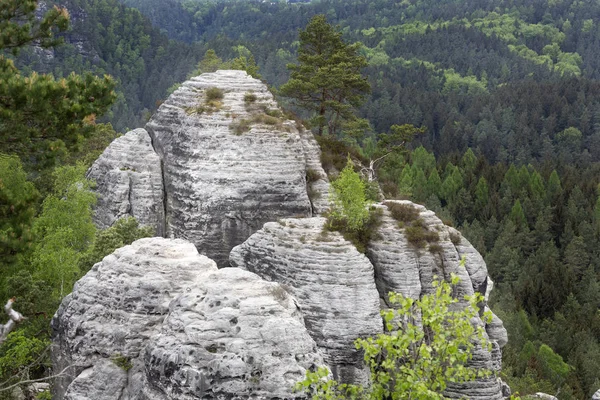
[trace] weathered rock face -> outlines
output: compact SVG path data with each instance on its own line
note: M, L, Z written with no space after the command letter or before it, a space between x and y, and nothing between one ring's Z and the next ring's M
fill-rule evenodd
M242 242L265 223L283 217L312 215L311 204L307 194L306 173L307 167L302 137L292 121L266 116L263 110L272 114L280 112L271 94L263 83L250 77L243 71L218 71L188 80L163 103L146 127L162 160L166 199L166 236L186 238L196 244L200 252L212 258L221 266L226 266L229 250ZM207 96L207 90L220 89L224 98L211 103ZM245 101L245 96L256 95L255 102ZM250 129L243 133L245 123Z
M146 349L144 357L149 384L145 390L147 398L172 399L292 398L297 396L291 390L297 382L303 379L307 368L324 363L302 321L302 316L293 298L277 283L264 281L255 274L235 268L225 268L212 275L199 286L177 298L171 305L172 311L164 322L161 334L153 338Z
M125 216L134 216L140 224L154 227L158 235L162 235L164 231L164 212L162 175L159 157L154 150L148 133L143 129L135 129L113 141L88 171L88 178L95 180L97 185L98 201L95 212L95 223L99 228L104 229L113 225L115 221Z
M421 219L427 230L437 233L439 239L420 249L409 242L405 229L399 228L399 224L392 216L387 206L379 206L383 212L381 225L378 231L380 236L369 245L367 253L375 268L375 279L382 300L387 303L387 294L391 291L401 293L405 296L415 298L433 291L432 282L436 276L440 279L450 280L451 273L456 275L461 279L456 288L456 295L460 300L465 295L471 295L477 292L486 296L488 278L486 265L482 257L458 231L445 225L433 212L420 205L407 201L391 201L385 203L393 203L412 208L417 212L415 218ZM491 352L480 347L475 349L471 366L499 371L501 367L501 354L500 347L506 345L507 335L500 319L495 314L490 324L484 324L481 320L476 322L485 328L493 347ZM494 378L478 380L459 385L450 385L445 395L456 398L466 397L472 399L503 399L501 382ZM465 260L462 266L461 259Z
M356 351L353 344L357 338L373 336L382 331L383 325L379 310L379 297L373 278L373 267L367 258L337 232L322 234L326 220L322 218L283 219L278 222L268 223L241 245L234 248L230 256L231 265L253 271L265 279L281 283L298 301L304 317L304 323L319 347L324 350L326 362L331 368L336 378L346 382L364 381L366 377L361 354Z
M388 307L387 293L394 291L416 299L433 291L432 282L436 276L440 279L450 279L451 274L459 275L460 282L456 289L458 298L478 292L485 295L487 286L487 269L481 257L458 231L444 225L434 213L408 201L396 201L404 206L413 208L428 230L435 231L439 237L434 246L419 249L410 243L404 231L393 218L385 205L376 206L382 210L382 223L378 230L379 236L368 246L367 257L357 252L353 246L337 233L323 234L324 218L298 219L287 219L265 224L264 228L253 235L243 244L234 248L230 256L231 265L250 270L264 278L282 283L286 289L296 297L304 315L307 328L317 343L325 351L325 358L337 377L344 381L360 381L364 376L360 356L351 345L357 337L373 336L383 331L379 309ZM495 315L490 324L485 326L493 347L491 352L480 347L474 351L472 363L473 367L499 370L501 366L501 347L506 343L506 331ZM491 378L449 387L446 395L458 398L465 396L474 399L502 399L501 381ZM464 256L465 266L460 264ZM478 319L477 324L485 325Z
M459 275L458 298L478 292L487 296L492 287L483 258L458 231L444 225L434 213L408 201L393 202L414 209L415 217L438 238L419 249L412 244L385 204L376 205L382 211L382 224L364 256L337 232L323 233L325 218L315 217L329 208L329 183L320 163L320 149L310 132L299 131L294 123L278 117L278 108L265 85L241 71L220 71L188 80L162 105L145 129L137 129L116 140L88 172L98 183L97 225L107 228L123 215L133 215L143 224L156 226L158 234L191 240L201 253L214 257L218 264L201 255L187 240L144 239L115 252L96 265L64 300L54 320L56 371L73 364L70 375L56 384L57 399L195 399L292 398L291 385L302 378L307 368L326 362L338 380L363 383L368 375L353 344L356 338L376 335L384 330L379 311L389 307L388 292L394 291L416 299L433 290L432 281ZM492 344L492 350L477 348L471 365L498 371L501 367L501 348L508 340L501 320L496 316L486 325L479 318L474 323L484 326ZM501 399L507 387L494 377L449 387L445 395L452 398Z
M324 363L303 324L301 315L293 299L277 283L262 281L256 274L232 268L218 270L214 262L199 254L191 243L178 239L149 238L140 240L109 255L76 284L72 294L65 298L53 321L54 338L53 357L56 371L71 365L68 376L58 381L54 388L56 399L171 399L232 398L258 396L262 398L288 398L294 396L291 390L293 384L304 376L306 368Z

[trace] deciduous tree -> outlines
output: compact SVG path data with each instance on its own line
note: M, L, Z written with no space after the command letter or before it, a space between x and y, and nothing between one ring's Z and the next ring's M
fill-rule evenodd
M459 300L453 298L451 283L434 281L435 291L416 300L391 292L389 298L394 308L382 312L387 332L374 338L360 339L356 340L356 347L364 351L364 359L371 372L369 382L366 386L343 384L327 379L329 372L325 367L315 372L307 372L306 379L297 386L315 399L367 399L372 400L395 399L444 399L443 392L449 383L458 383L472 380L479 376L489 375L490 371L478 370L467 366L476 345L489 346L482 326L473 326L472 319L478 315L477 303L482 300L481 295L470 296L466 298L467 307L455 307ZM452 284L458 284L458 277L452 276Z

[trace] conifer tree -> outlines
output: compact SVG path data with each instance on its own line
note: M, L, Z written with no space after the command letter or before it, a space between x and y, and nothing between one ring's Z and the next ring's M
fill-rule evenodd
M43 47L55 46L59 41L53 38L53 33L67 29L69 17L66 9L55 7L49 11L38 21L35 16L35 11L38 4L38 0L5 0L0 3L0 121L0 148L3 152L18 154L27 168L39 170L54 166L61 158L65 158L68 150L76 147L83 137L88 136L94 129L95 118L107 111L115 98L113 91L114 83L111 77L98 78L89 74L81 76L72 73L68 78L57 80L51 75L40 75L34 72L29 76L23 76L15 66L12 60L5 57L6 52L17 54L20 48L35 41Z
M343 122L355 119L354 108L361 104L366 93L370 92L370 86L366 78L361 75L361 69L367 66L367 59L359 54L360 43L348 44L343 41L341 31L327 22L324 15L317 15L311 19L305 30L300 32L300 47L298 51L298 64L289 64L288 68L291 72L291 79L280 88L280 93L285 96L293 98L297 105L309 111L312 117L311 122L321 136L325 131L331 135L338 134Z

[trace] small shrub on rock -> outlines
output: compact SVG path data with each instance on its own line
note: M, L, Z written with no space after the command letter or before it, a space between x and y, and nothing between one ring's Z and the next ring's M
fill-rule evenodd
M347 164L336 180L332 181L332 200L333 206L328 216L328 221L327 225L328 229L338 231L348 240L352 242L358 250L364 253L369 243L374 237L381 220L381 210L374 209L370 210L368 206L368 202L365 195L365 185L359 174L354 171L354 166L351 160L348 158Z
M461 242L461 235L455 232L452 232L449 234L451 242L456 246L458 246Z
M439 236L437 232L431 231L425 226L423 220L417 219L409 226L405 228L405 233L408 240L411 244L418 248L424 248L429 243L437 243L439 240Z
M207 103L211 101L219 101L223 99L224 98L224 94L223 90L216 87L211 87L207 89L205 93L206 97L206 101Z
M398 221L406 224L414 221L418 219L419 215L418 209L408 204L402 204L394 202L385 202L385 204L389 210L393 218Z
M247 92L244 96L244 101L246 105L248 105L256 102L257 100L257 95L251 92Z

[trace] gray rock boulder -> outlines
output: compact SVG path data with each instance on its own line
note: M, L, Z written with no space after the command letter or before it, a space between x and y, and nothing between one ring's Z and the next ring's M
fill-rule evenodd
M191 240L201 252L214 259L219 266L226 266L230 249L245 240L266 222L292 216L312 216L312 207L307 192L307 163L304 146L315 139L300 134L293 121L286 121L266 85L242 71L219 71L199 76L185 82L164 102L146 126L162 162L166 197L166 235ZM223 98L211 101L210 90L217 99L219 90ZM255 96L255 101L248 101L249 96ZM311 156L315 150L306 150Z
M420 248L410 242L405 228L400 228L386 205L376 205L383 212L378 234L368 247L366 257L359 252L337 232L323 233L324 218L288 219L268 223L245 242L231 250L230 264L256 273L266 279L279 282L296 297L303 313L307 328L319 346L324 350L325 358L338 380L358 382L365 378L361 357L354 349L353 342L357 337L372 336L383 331L379 308L389 308L388 293L394 291L415 299L433 291L432 282L435 278L449 280L452 273L461 278L455 292L458 298L478 292L484 295L487 290L487 269L482 258L465 238L456 230L443 224L435 214L424 207L407 201L392 201L414 210L414 219L420 219L427 230L436 233L437 239ZM480 346L475 348L471 363L472 367L496 370L501 369L501 346L506 345L507 336L501 320L495 316L487 326L480 318L472 322L485 328L492 345L491 352ZM446 395L452 398L503 399L501 381L492 377L449 387Z
M164 213L162 176L160 160L153 148L150 137L144 129L136 129L114 140L94 163L88 172L87 177L95 181L98 200L95 210L94 220L97 226L102 229L110 227L119 219L126 216L135 217L140 224L154 227L158 235L162 235L164 230Z
M600 400L600 389L597 391L596 391L592 397L592 400Z
M60 371L69 366L69 375L57 381L54 388L57 398L62 398L72 380L84 373L79 382L101 380L106 368L95 367L97 363L112 359L127 360L133 364L132 373L139 369L139 357L149 338L158 333L169 308L169 304L176 296L198 285L210 274L217 270L216 264L204 256L199 255L192 243L178 239L149 238L139 240L116 251L97 264L81 279L76 283L72 293L63 300L52 322L53 334L53 363L55 370ZM73 399L78 398L79 394L71 394ZM79 387L91 387L83 383Z
M322 233L326 219L317 217L305 219L286 219L268 223L241 245L234 248L229 256L231 265L252 271L265 279L281 283L296 298L304 316L304 322L313 339L324 352L325 359L337 379L346 382L362 382L366 377L361 354L356 351L353 343L357 338L373 336L382 331L383 325L379 310L379 297L373 278L373 267L367 258L337 232Z
M56 373L69 366L67 376L57 380L53 389L54 398L74 400L99 399L153 399L252 398L293 398L292 386L304 376L307 368L323 365L323 360L302 322L302 317L294 299L277 283L264 281L251 272L228 268L219 271L213 261L199 254L192 243L179 239L148 238L139 240L108 255L76 284L72 293L64 299L52 323L54 333L52 354Z
M150 399L241 399L246 398L277 399L302 397L291 390L295 384L303 379L307 369L324 364L315 343L308 334L295 300L277 283L264 281L255 274L235 268L223 268L193 290L178 297L171 305L172 310L165 321L160 335L153 337L146 349L144 357L149 385L144 386L144 396Z

